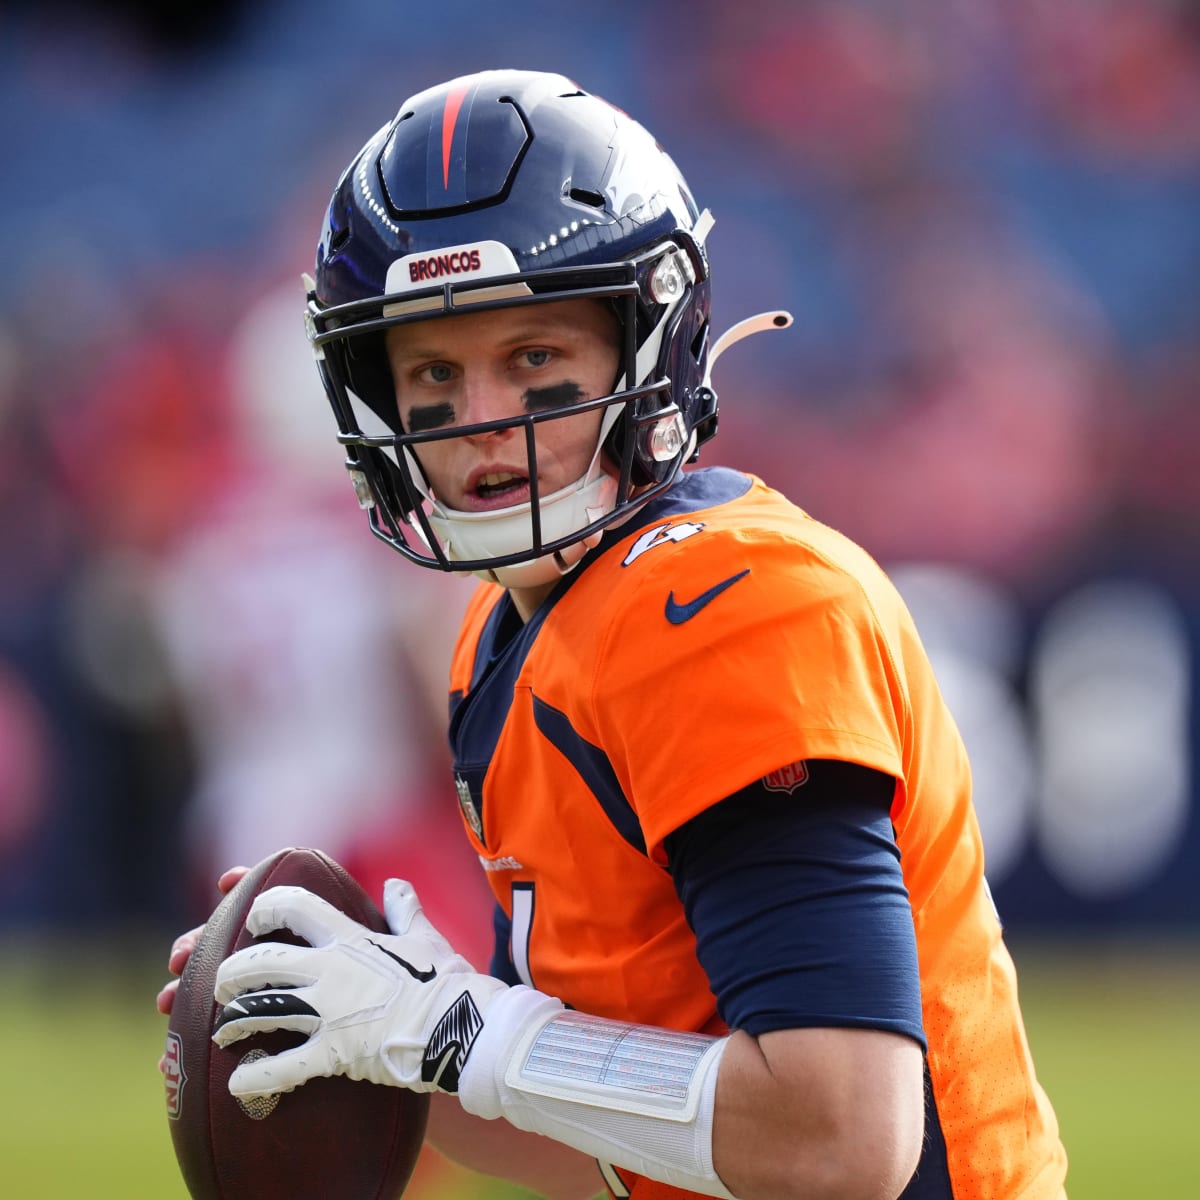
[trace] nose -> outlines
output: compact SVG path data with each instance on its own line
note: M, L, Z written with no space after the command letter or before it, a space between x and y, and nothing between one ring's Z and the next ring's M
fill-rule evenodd
M522 410L520 397L512 393L512 387L484 372L465 372L462 384L463 424L480 424L518 416ZM510 436L517 431L513 429L503 429L468 435L479 438L500 438Z

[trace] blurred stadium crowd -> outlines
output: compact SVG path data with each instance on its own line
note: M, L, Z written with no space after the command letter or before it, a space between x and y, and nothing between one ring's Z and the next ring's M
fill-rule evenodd
M477 958L489 931L469 926L465 898L481 885L462 853L440 719L442 670L466 583L407 567L365 533L303 338L301 282L338 171L408 93L487 65L559 69L635 114L659 135L718 221L712 239L718 329L763 308L790 308L797 325L728 355L717 372L723 431L705 458L753 469L862 543L893 572L914 609L973 755L993 887L1009 925L1120 928L1200 925L1198 723L1193 697L1200 629L1200 9L1168 0L765 0L750 6L715 0L618 0L576 11L544 0L426 5L375 0L92 4L49 1L0 8L0 121L4 150L4 270L0 274L0 930L176 928L210 908L216 869L289 843L319 843L373 881L389 871L412 876L451 937Z

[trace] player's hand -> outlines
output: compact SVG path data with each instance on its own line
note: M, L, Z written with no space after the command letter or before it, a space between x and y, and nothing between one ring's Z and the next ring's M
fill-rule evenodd
M302 1046L238 1066L229 1080L234 1096L248 1097L289 1091L314 1077L340 1075L427 1092L457 1092L460 1072L481 1028L488 1004L508 986L478 972L456 952L427 919L410 884L393 878L385 884L384 909L392 934L375 934L304 888L271 887L254 900L245 927L256 938L286 927L309 943L307 947L268 942L238 951L220 965L214 995L221 1006L212 1040L223 1047L256 1033L284 1029L309 1035Z
M156 997L156 1009L163 1015L170 1015L179 985L179 977L196 947L204 930L204 926L200 925L177 937L172 945L168 959L168 970L174 977L161 988ZM226 870L219 878L217 884L219 892L223 895L227 894L248 871L248 867L238 866Z

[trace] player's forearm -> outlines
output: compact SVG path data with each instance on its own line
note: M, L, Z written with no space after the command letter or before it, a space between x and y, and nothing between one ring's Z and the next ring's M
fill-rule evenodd
M604 1190L595 1160L548 1138L518 1130L504 1122L487 1121L467 1113L455 1097L434 1093L431 1100L426 1138L439 1152L460 1165L481 1173L509 1180L550 1200L589 1200Z
M903 1190L917 1164L923 1129L921 1048L908 1037L875 1030L820 1028L778 1031L755 1039L741 1032L731 1035L718 1075L713 1132L713 1162L732 1194L757 1200L798 1196L863 1200L894 1200Z
M923 1108L921 1048L913 1039L879 1030L794 1028L753 1038L741 1032L717 1039L570 1013L541 993L517 988L496 998L462 1076L459 1099L467 1111L560 1141L596 1158L695 1193L746 1200L781 1200L800 1195L834 1200L896 1200L915 1167L921 1145Z

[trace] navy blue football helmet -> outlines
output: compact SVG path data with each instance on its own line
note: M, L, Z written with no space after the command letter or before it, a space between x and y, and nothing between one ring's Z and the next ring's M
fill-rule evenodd
M444 570L474 572L512 587L547 582L573 567L607 527L664 489L717 428L717 400L708 379L710 287L705 238L712 219L700 211L677 167L646 130L624 113L557 74L492 70L450 81L415 95L371 138L343 175L329 205L308 294L308 333L347 453L347 466L374 533L412 561ZM530 502L485 514L457 512L442 505L420 469L420 446L446 432L410 432L401 427L384 341L385 330L397 324L489 308L593 297L611 303L621 328L621 369L609 395L503 421L455 428L456 436L510 428L523 430L530 468ZM539 422L603 408L598 450L586 476L551 496L538 495L534 430ZM765 322L786 325L786 314L772 314Z

